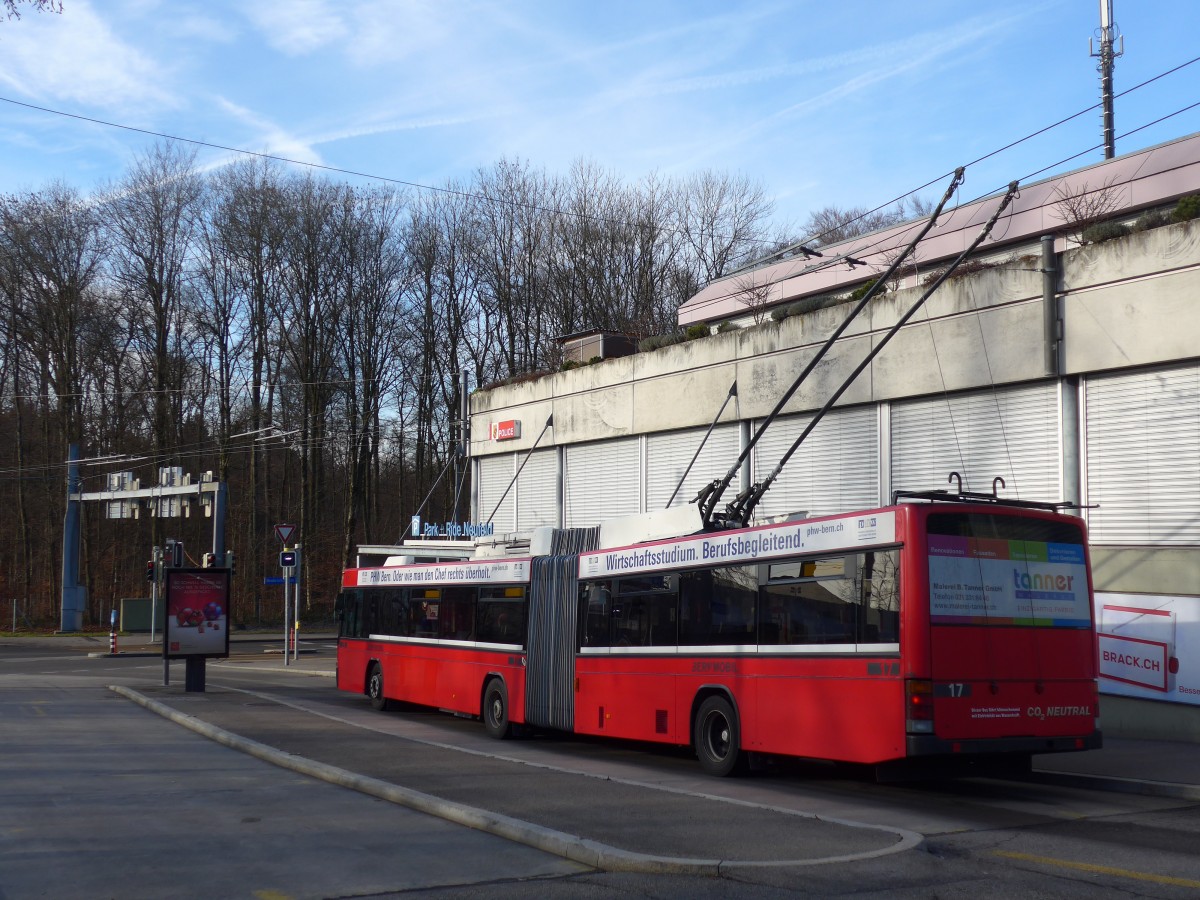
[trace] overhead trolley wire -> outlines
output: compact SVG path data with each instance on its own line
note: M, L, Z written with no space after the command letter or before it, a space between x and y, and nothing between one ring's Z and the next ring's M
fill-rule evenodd
M565 210L492 197L486 194L430 185L409 180L308 161L181 136L69 112L0 96L0 101L35 111L186 144L302 167L412 188L419 191L426 191L502 204L541 212L570 215L583 220L617 224L631 224L618 219L590 216ZM966 164L968 168L1097 109L1103 104L1098 102L988 153ZM1116 94L1113 99L1118 99L1186 68L1200 61L1198 55ZM949 177L951 173L945 173L851 220L852 222L882 210ZM809 236L803 241L772 253L767 259L818 239L825 233ZM756 239L754 243L771 243L764 239Z

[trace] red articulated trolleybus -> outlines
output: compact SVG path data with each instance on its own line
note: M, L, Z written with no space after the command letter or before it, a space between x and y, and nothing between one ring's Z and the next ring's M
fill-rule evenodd
M739 528L589 551L346 570L338 606L341 616L337 686L367 695L379 710L398 700L480 717L491 736L506 738L515 724L693 747L706 772L730 775L754 752L876 765L926 756L1028 760L1030 754L1097 747L1097 663L1089 560L1083 522L1050 507L935 491L909 496L889 507L842 515Z
M451 562L348 569L342 582L337 686L367 695L382 710L394 699L481 717L490 735L506 738L515 724L693 747L706 772L727 776L755 753L891 766L917 760L999 760L1026 765L1032 754L1098 747L1098 662L1085 524L1061 511L1071 504L1010 500L989 494L941 491L896 493L889 507L754 525L752 510L800 444L866 366L989 232L1017 190L1014 181L979 234L880 339L807 425L772 473L719 511L717 505L760 437L840 335L933 225L963 176L960 168L929 220L807 363L724 476L704 488L692 506L671 508L635 524L608 521L594 529L536 529L521 553Z

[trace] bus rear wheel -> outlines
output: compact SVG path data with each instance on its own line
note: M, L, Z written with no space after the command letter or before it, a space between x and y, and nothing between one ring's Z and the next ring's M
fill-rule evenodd
M384 711L391 709L391 702L384 694L384 680L381 666L377 663L373 663L369 671L367 681L367 694L374 709Z
M729 776L743 767L745 756L740 750L740 731L736 713L730 703L723 696L715 695L705 699L697 714L694 725L694 748L702 768L707 774L719 777Z
M502 679L494 678L487 685L484 696L482 716L487 734L493 738L503 740L510 737L512 729L508 713L508 699L506 687Z

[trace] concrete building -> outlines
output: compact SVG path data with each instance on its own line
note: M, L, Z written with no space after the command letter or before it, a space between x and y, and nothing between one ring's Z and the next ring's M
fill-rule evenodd
M799 511L817 515L887 505L894 490L942 489L957 471L965 488L1016 498L1076 502L1090 529L1102 655L1115 641L1134 640L1158 653L1147 671L1102 664L1104 728L1114 733L1200 740L1200 220L1144 228L1185 196L1200 193L1200 134L1025 186L968 267L946 282L853 383L798 451L755 511L759 521ZM703 485L724 475L799 372L852 307L841 299L885 267L921 223L909 223L821 249L822 257L781 260L713 282L680 308L680 324L736 322L744 327L689 342L584 366L530 382L474 394L470 406L474 519L507 533L545 525L570 527L691 502ZM925 291L928 279L968 245L999 201L995 195L948 209L887 286L851 324L757 443L726 497L769 474L818 409L885 333ZM1083 245L1071 230L1069 208L1108 207L1106 218L1139 227L1124 237ZM796 314L776 320L765 314L785 307Z

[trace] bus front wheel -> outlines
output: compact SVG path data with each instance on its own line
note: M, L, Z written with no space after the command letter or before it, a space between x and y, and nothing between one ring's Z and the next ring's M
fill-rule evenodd
M744 757L740 750L740 731L736 713L730 703L723 696L715 695L704 700L697 714L694 726L694 747L702 769L708 774L719 777L727 776L741 769Z
M374 709L387 712L391 707L391 703L386 697L384 691L384 680L381 666L377 663L373 663L370 669L367 680L367 694Z
M507 691L504 682L498 678L494 678L488 683L484 696L482 716L487 734L493 738L503 740L508 738L511 734L511 724L509 720Z

